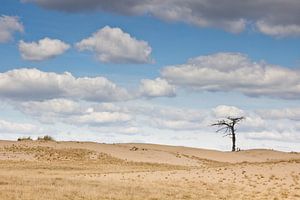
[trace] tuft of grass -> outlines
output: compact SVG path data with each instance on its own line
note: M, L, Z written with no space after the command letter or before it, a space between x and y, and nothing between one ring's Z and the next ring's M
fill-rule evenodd
M30 137L21 137L16 140L18 141L32 141L32 138Z
M48 135L46 135L42 137L38 137L37 140L40 141L54 141L56 140L52 137Z

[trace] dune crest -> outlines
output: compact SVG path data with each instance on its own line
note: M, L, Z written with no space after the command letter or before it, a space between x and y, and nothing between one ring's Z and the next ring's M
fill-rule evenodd
M76 199L169 199L295 199L300 198L300 153L288 153L270 150L259 149L236 152L225 152L193 148L150 144L102 144L90 142L23 141L15 142L11 141L0 141L0 199L29 199Z

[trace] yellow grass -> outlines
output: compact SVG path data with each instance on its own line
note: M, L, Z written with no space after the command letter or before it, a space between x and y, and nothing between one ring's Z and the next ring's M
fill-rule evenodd
M136 148L133 148L133 144L108 145L91 143L84 143L36 142L32 141L12 142L1 141L0 146L0 200L68 200L135 199L139 200L144 199L154 200L158 199L234 199L296 199L300 197L300 154L293 154L269 151L255 151L230 153L228 159L224 161L229 152L218 152L196 149L151 145L135 144ZM267 159L276 155L280 160ZM263 160L261 154L267 154ZM137 159L141 159L140 163Z

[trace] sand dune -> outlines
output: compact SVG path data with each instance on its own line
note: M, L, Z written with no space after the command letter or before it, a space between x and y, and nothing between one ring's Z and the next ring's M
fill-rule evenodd
M224 152L211 150L183 147L148 144L101 144L89 142L67 142L23 141L19 142L5 141L0 141L0 199L46 199L169 199L300 199L300 154L261 149L236 152Z

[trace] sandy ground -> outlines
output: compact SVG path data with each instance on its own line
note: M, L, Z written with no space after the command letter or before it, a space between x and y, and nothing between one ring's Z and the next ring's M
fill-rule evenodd
M266 199L300 199L300 153L287 153L269 150L251 150L236 152L224 152L193 148L147 144L102 144L87 142L60 142L28 141L15 142L9 141L0 141L0 199L7 200L17 199L28 200L45 200L56 199L63 200L68 199L73 200L86 199L90 200L107 199L149 199L153 200L164 199Z

